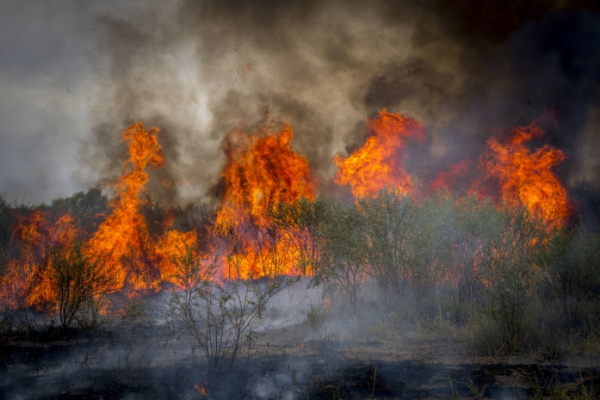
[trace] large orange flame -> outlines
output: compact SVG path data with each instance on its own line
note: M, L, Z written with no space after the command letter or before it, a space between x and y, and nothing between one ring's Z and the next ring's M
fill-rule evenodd
M7 262L8 266L6 274L0 278L0 291L4 305L14 308L19 307L33 307L50 311L55 300L55 292L48 273L48 250L50 246L71 243L78 234L78 232L73 223L73 218L68 214L62 215L53 225L48 219L48 215L40 210L35 210L17 216L17 221L10 242L10 246L18 251Z
M553 226L560 226L569 215L569 205L567 195L567 191L554 173L552 169L566 159L564 152L547 145L532 152L524 145L534 138L543 136L544 132L534 122L529 126L516 128L511 131L505 144L494 138L490 138L487 143L487 151L480 159L480 165L486 176L496 178L499 182L502 199L510 204L519 204L525 206L528 210Z
M425 139L423 128L419 121L400 114L391 113L384 109L379 112L378 118L367 121L370 136L362 147L347 158L336 156L333 161L339 168L334 181L341 185L350 185L354 197L374 196L383 188L394 187L399 194L406 194L412 192L413 188L410 177L404 169L402 162L402 150L406 145L408 140L413 138L421 141Z
M148 180L147 165L162 166L163 160L161 148L158 142L158 129L154 127L147 129L139 122L129 126L122 134L122 141L128 144L128 159L123 165L123 174L114 186L117 195L111 203L113 210L85 245L84 249L91 258L101 260L106 273L111 275L115 282L114 289L127 289L128 294L149 290L156 290L163 281L176 284L174 260L180 258L188 248L195 248L196 231L182 232L172 229L174 219L170 218L163 228L163 235L152 239L140 209L143 205L141 195ZM0 293L9 307L35 307L48 309L55 301L55 289L50 278L48 249L57 244L70 245L83 238L71 215L65 213L53 224L49 222L46 214L38 209L18 216L11 240L11 245L14 250L8 262L8 272L1 276L2 289Z
M145 220L139 211L142 204L140 195L149 178L144 168L149 164L159 167L163 165L162 151L158 141L158 128L152 127L145 129L142 123L138 122L129 126L123 133L121 141L128 143L128 152L129 158L123 165L123 174L114 186L117 196L112 203L113 211L101 225L87 245L93 256L102 257L105 261L107 270L115 280L117 289L121 289L126 282L132 283L134 289L149 289L154 280L147 276L139 267L144 264L145 248L149 238Z
M156 290L162 281L171 281L174 273L173 259L181 257L187 249L193 247L197 234L193 231L184 233L174 230L167 230L164 235L155 240L151 240L145 220L140 211L142 204L141 194L148 179L146 168L149 164L160 168L163 164L163 155L158 140L159 129L155 127L146 128L139 122L129 126L122 134L122 142L127 142L129 159L123 164L123 175L114 185L117 196L112 203L113 211L99 228L90 240L87 247L94 256L103 258L108 271L116 281L116 290L126 286L130 291ZM171 220L166 228L169 228L173 221Z
M272 134L267 127L262 126L262 131L256 134L249 134L242 129L234 129L227 137L224 148L228 161L223 173L224 189L223 204L217 215L216 228L223 235L235 242L224 265L223 274L225 278L254 278L294 273L294 267L297 263L298 255L294 247L285 245L286 238L291 234L271 226L272 220L271 216L281 203L291 203L303 197L312 200L315 196L316 184L307 159L290 149L293 136L292 128L286 124L278 133Z
M222 175L224 180L225 190L222 207L217 215L217 224L231 225L242 219L244 215L250 216L257 225L263 226L270 222L269 213L282 203L290 203L302 197L314 199L315 191L315 180L311 173L308 160L291 150L291 141L294 133L287 123L279 133L272 135L265 126L260 134L250 135L241 129L232 130L226 139L225 150L228 162Z

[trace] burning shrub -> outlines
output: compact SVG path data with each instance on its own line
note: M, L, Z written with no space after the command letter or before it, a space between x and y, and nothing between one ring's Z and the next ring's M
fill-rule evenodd
M289 225L284 226L274 223L272 214L277 213L280 206L289 203L293 203L303 198L313 200L316 184L311 172L308 160L294 151L291 147L293 131L286 123L278 133L274 133L266 126L262 126L260 131L250 135L242 129L235 129L228 134L225 143L225 151L228 161L222 175L225 192L221 208L217 213L214 231L225 240L230 256L224 260L223 273L228 279L250 279L264 276L293 275L299 273L299 249L293 243L297 235L287 229Z
M113 283L113 278L107 274L103 264L99 259L90 257L84 251L81 242L73 245L58 245L50 250L50 278L56 290L56 302L60 321L64 330L68 329L83 306L93 310L98 299L111 290Z
M298 256L294 260L298 265L298 271L307 276L314 274L315 265L322 259L321 244L323 237L320 229L327 215L328 207L330 203L322 197L318 196L313 200L303 197L291 203L283 203L275 210L271 214L274 224L285 232L286 236L286 245L292 248L294 253Z

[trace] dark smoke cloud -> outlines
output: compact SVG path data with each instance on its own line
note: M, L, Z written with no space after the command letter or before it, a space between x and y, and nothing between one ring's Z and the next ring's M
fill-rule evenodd
M541 142L557 145L570 156L561 173L569 185L585 178L598 187L598 101L600 13L594 2L576 1L412 1L191 1L174 2L143 2L136 5L79 9L96 33L81 40L88 45L90 68L85 78L94 83L88 114L91 134L80 152L79 164L88 168L79 181L81 185L90 185L118 177L125 154L118 135L130 123L138 120L160 127L166 167L152 172L151 195L163 203L183 203L203 195L217 183L224 160L220 147L226 132L242 124L252 131L260 121L290 121L295 133L293 148L308 157L315 172L325 184L334 172L332 157L361 144L367 132L363 121L385 107L421 120L427 129L428 142L410 148L406 167L422 181L460 159L471 159L474 169L488 137L518 125L527 125L547 111L553 112L559 124ZM161 178L175 183L169 190L160 185Z

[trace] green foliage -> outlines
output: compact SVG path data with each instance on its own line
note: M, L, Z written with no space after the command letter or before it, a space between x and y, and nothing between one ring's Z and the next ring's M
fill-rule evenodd
M473 194L460 199L443 192L436 195L430 205L431 211L427 213L430 223L434 226L433 230L436 234L435 241L438 245L436 251L436 258L440 269L439 276L445 275L448 284L452 286L456 299L461 302L473 299L482 291L483 287L478 279L477 265L482 255L483 248L488 241L499 234L502 215L493 203L488 199L479 199Z
M342 297L344 303L357 307L359 287L369 279L374 282L382 298L391 305L404 296L407 284L423 296L431 295L431 289L437 286L452 285L457 298L461 301L474 297L482 287L476 271L477 262L481 259L484 247L493 238L501 234L506 216L489 201L470 196L459 199L446 192L439 192L425 199L412 196L402 196L392 191L382 191L375 197L362 198L354 207L332 200L324 206L317 236L321 247L321 258L313 281L315 285L323 283L326 293L333 292Z
M595 294L600 293L600 271L599 267L600 253L600 234L588 234L581 226L573 229L563 228L557 231L550 239L547 244L539 254L536 260L543 269L543 277L542 284L544 289L548 291L559 300L564 316L566 326L576 327L581 323L580 312L580 304L587 299L593 299Z
M356 210L364 220L362 230L364 234L360 244L365 247L363 251L369 266L368 270L382 294L384 299L391 301L396 295L403 296L407 280L421 281L426 273L420 267L424 266L420 257L426 254L427 250L421 248L427 245L427 237L414 232L418 224L419 205L412 198L399 196L392 192L381 191L378 196L361 199Z
M315 265L315 272L311 281L312 286L323 285L325 295L333 299L336 303L344 305L355 311L358 306L361 296L361 287L366 278L366 263L364 227L365 218L356 208L350 207L336 201L330 201L322 214L322 221L319 227L321 239L320 244L320 258Z
M555 231L522 208L500 204L471 195L460 198L446 192L438 192L426 198L399 195L393 191L382 191L375 197L364 198L352 205L337 201L321 199L317 209L310 209L310 204L289 211L287 220L297 224L305 218L313 229L314 242L318 247L312 286L322 285L325 296L336 300L336 304L355 310L366 307L368 299L366 287L374 287L378 298L396 313L403 314L399 307L415 311L412 320L416 325L433 321L442 325L452 323L479 333L471 338L471 346L486 354L508 353L525 345L556 346L560 341L542 325L550 323L556 331L555 316L544 318L544 307L535 306L560 301L566 326L586 327L588 331L599 325L598 298L600 291L600 269L596 267L600 256L600 236L594 235L585 227ZM586 306L585 320L581 310Z
M545 237L545 226L537 219L523 209L505 208L503 212L503 219L500 233L488 241L484 247L481 263L480 279L488 286L487 306L486 311L493 317L505 339L509 350L517 348L524 342L526 333L526 311L532 295L535 270L534 260Z
M97 259L92 259L85 254L81 242L70 246L59 245L50 249L50 266L49 270L51 279L56 291L56 300L59 317L61 324L65 330L69 328L82 306L92 313L92 317L97 314L97 300L111 289L113 282L112 277L105 273L103 264Z

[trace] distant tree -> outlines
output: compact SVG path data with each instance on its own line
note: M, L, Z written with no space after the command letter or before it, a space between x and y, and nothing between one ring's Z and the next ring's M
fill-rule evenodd
M59 318L62 326L65 330L69 328L83 306L92 306L98 298L111 290L113 282L112 278L105 273L102 262L98 259L92 258L85 253L82 244L78 243L71 245L59 245L50 249L50 261L49 268L51 280L56 290L56 300Z

